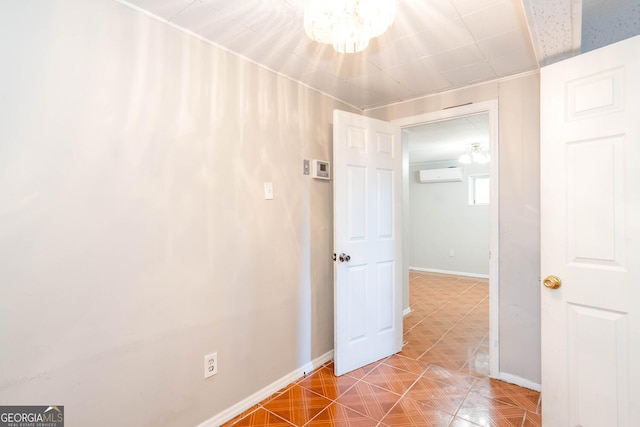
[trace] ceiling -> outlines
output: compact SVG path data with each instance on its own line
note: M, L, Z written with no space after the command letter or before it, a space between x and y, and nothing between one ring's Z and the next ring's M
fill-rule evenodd
M147 13L162 21L191 32L214 44L362 110L370 109L537 69L554 62L640 33L640 0L482 0L399 0L396 18L388 31L372 41L367 49L357 54L338 54L331 47L308 40L303 28L304 0L113 0ZM456 159L470 142L488 142L488 125L486 114L406 129L409 140L411 163Z
M303 27L303 0L126 0L116 0L130 4L264 66L358 108L364 110L536 69L539 61L530 37L523 6L520 0L399 0L395 21L386 33L372 41L366 50L357 54L338 54L330 46L311 41L306 37ZM556 0L557 5L569 0Z
M402 129L408 142L410 164L456 160L471 143L479 143L489 147L489 113L481 113L411 127Z

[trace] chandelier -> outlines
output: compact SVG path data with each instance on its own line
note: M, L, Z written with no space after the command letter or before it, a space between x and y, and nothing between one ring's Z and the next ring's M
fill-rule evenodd
M307 0L304 13L304 26L307 36L313 40L318 42L332 45L337 52L344 53L353 53L362 51L368 46L369 40L383 34L394 20L396 8L396 0Z
M481 164L488 163L490 160L489 149L487 146L483 146L479 143L474 143L467 147L464 153L459 157L458 162L462 164L480 163Z

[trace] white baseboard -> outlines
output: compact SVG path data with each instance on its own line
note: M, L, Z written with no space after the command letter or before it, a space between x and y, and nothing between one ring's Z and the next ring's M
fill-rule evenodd
M471 277L484 278L489 278L489 274L484 274L464 272L444 270L427 268L415 267L409 267L410 270L435 273L454 275L461 276Z
M541 384L536 383L518 376L506 373L501 372L496 379L520 386L526 388L540 392L541 390Z
M250 396L200 424L196 427L217 427L230 420L244 411L259 403L279 390L310 372L320 367L327 362L333 359L333 350L332 350L317 358L288 374L282 377Z
M409 307L403 310L403 317L407 315L412 311L411 307Z

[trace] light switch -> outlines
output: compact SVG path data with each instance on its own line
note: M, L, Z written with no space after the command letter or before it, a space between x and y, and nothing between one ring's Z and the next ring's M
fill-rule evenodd
M273 186L272 182L265 182L264 185L264 196L265 200L273 200Z

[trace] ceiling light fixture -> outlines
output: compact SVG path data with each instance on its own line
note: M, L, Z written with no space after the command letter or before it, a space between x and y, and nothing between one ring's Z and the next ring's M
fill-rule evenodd
M344 53L353 53L362 51L368 46L369 40L382 34L389 28L395 16L396 6L396 0L307 0L304 15L304 26L307 36L313 40L318 42L332 45L337 52Z
M489 148L487 146L483 146L479 143L474 143L467 147L464 153L459 157L458 162L462 164L466 164L477 163L482 164L490 162Z

